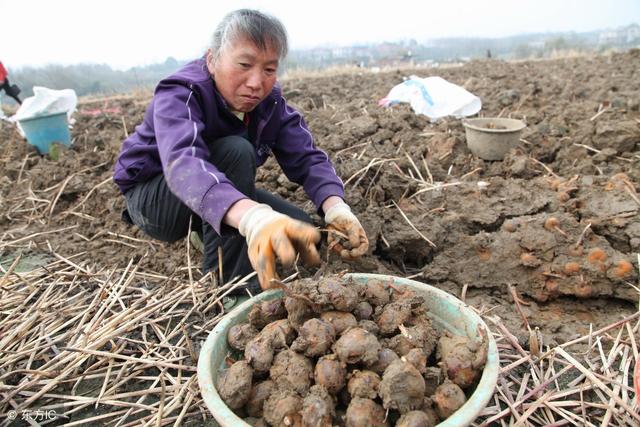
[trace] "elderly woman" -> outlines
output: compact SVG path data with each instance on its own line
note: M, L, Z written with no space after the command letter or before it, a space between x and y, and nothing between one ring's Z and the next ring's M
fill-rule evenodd
M276 257L285 265L293 264L297 254L307 264L319 263L317 247L321 236L310 217L298 207L256 186L255 182L256 170L272 153L289 180L301 185L324 218L329 231L328 242L345 260L360 257L368 249L368 240L362 227L345 202L343 185L325 153L317 148L301 114L287 104L276 82L279 66L287 54L288 46L286 31L278 19L253 10L237 10L227 15L216 28L211 47L203 58L193 61L159 83L143 120L134 133L124 141L115 168L114 179L124 195L127 209L122 216L153 238L169 242L183 238L190 232L189 223L204 242L204 272L218 269L218 249L221 248L224 281L256 271L260 287L254 282L248 287L254 293L271 287L277 275L275 269Z

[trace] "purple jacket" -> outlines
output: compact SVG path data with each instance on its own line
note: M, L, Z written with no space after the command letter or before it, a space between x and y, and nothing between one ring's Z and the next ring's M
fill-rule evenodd
M225 136L246 134L247 126L229 111L206 67L204 58L190 63L158 84L153 98L146 111L142 124L138 125L135 132L124 141L115 166L114 180L123 193L139 183L163 173L170 190L194 212L213 226L220 233L221 222L228 209L237 201L246 197L210 162L207 143ZM276 85L271 92L249 115L248 136L255 147L258 166L263 164L272 152L288 179L302 186L318 209L326 198L333 195L344 197L343 183L337 175L326 153L315 147L312 137L300 113L290 107L282 96L280 88Z

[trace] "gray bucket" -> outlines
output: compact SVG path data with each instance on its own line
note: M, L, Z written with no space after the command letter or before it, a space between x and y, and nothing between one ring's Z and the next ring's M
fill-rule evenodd
M392 280L397 287L408 287L424 297L428 310L428 314L436 328L467 336L475 341L481 340L483 336L488 338L488 352L487 361L481 377L474 391L468 398L465 404L447 419L437 426L442 427L461 427L470 425L480 414L493 395L497 382L499 370L499 356L496 343L490 331L478 314L464 303L452 295L432 286L411 280L393 276L355 273L347 276L358 282L365 282L370 279ZM223 318L210 333L199 354L197 373L201 392L204 402L220 427L251 427L234 413L222 400L215 387L220 372L226 366L225 360L230 350L227 340L227 332L233 325L246 321L253 305L282 296L282 289L266 291L236 307Z
M517 146L520 139L521 131L527 126L524 122L516 119L500 118L476 118L463 121L463 125L465 126L467 146L473 154L485 160L502 160L509 151Z

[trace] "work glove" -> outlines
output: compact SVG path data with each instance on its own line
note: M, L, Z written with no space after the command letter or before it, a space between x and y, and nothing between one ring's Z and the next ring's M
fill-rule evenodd
M293 219L288 216L274 211L270 206L263 204L258 204L247 211L240 220L239 229L240 234L245 237L248 245L248 256L252 266L257 273L261 288L266 290L275 286L271 279L278 279L275 269L276 256L284 266L291 266L294 262L297 254L299 254L303 262L308 265L319 264L320 258L315 245L320 241L320 233L316 228L306 223Z
M356 259L363 255L368 249L369 243L365 232L362 226L347 204L343 202L339 202L328 210L325 214L325 221L328 231L328 241L329 247L339 254L343 259L350 260Z

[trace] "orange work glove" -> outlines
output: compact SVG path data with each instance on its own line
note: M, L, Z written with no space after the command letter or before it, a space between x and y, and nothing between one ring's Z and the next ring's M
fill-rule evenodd
M328 237L328 241L329 247L339 254L343 259L350 260L357 259L367 252L369 244L365 231L359 221L351 211L350 207L345 202L340 202L330 208L325 214L325 221L329 230ZM344 241L339 240L342 237Z
M248 255L250 262L257 274L262 289L266 290L274 286L272 279L278 279L275 269L276 257L286 266L291 266L294 262L298 253L305 264L310 265L319 264L320 258L315 245L320 241L320 232L311 225L291 218L283 214L276 212L269 206L265 204L258 204L247 211L240 220L239 231L246 239L248 244Z

